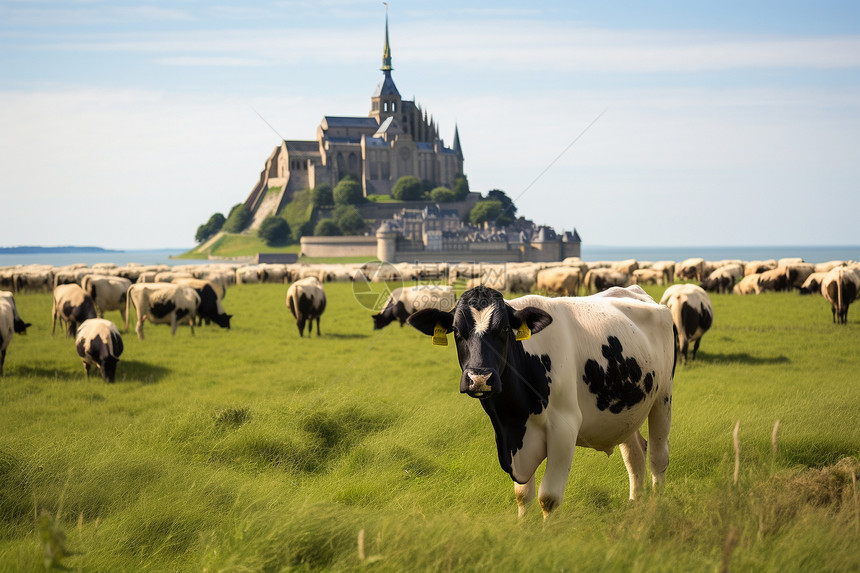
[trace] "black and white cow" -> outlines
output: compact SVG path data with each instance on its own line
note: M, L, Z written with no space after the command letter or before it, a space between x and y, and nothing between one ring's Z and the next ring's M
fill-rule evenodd
M845 267L837 267L830 270L821 282L821 292L825 299L831 304L834 323L847 324L847 315L850 304L860 295L860 277L856 271Z
M372 316L375 331L381 329L395 320L399 320L401 328L410 315L422 309L431 308L448 311L454 307L456 297L454 288L450 286L436 285L418 285L409 287L402 287L394 289L386 301L381 312Z
M75 342L76 350L81 359L87 378L90 374L90 368L94 365L98 368L104 381L114 383L117 363L123 351L123 342L119 331L113 322L100 318L87 319L78 327Z
M0 296L0 376L2 376L7 350L15 333L26 333L26 327L31 326L23 322L17 314L17 310L11 296ZM7 291L0 291L1 294Z
M126 321L124 326L127 333L129 312L128 306L133 304L137 315L137 321L135 330L140 340L144 339L143 322L148 319L154 324L171 324L171 334L174 336L179 322L187 319L191 328L191 334L194 335L194 321L200 302L200 297L193 288L186 286L169 283L135 283L129 289L127 295Z
M312 333L313 320L316 320L318 337L320 334L320 317L326 306L326 296L321 282L315 277L306 277L291 284L286 294L286 304L295 318L300 336L303 336L304 325L307 321L309 337Z
M66 333L67 337L75 336L77 328L83 321L97 317L95 306L91 297L77 284L63 284L55 287L53 293L52 320L52 337L55 332L56 323L58 319L66 324Z
M132 283L130 279L118 276L113 276L91 274L83 276L80 283L82 288L92 299L96 307L98 317L102 319L106 310L118 310L122 317L123 323L127 322L126 314L126 302L127 292Z
M676 352L682 359L685 364L688 359L695 359L702 337L709 329L713 322L713 308L709 297L703 288L691 283L673 285L666 289L659 303L665 305L671 310L675 331ZM691 343L693 344L692 352L688 349Z
M13 293L8 291L0 291L0 299L7 300L12 310L13 322L13 329L15 333L26 335L26 329L33 325L30 323L25 323L19 316L15 302Z
M209 280L192 278L176 278L172 283L191 287L195 290L200 298L200 304L197 310L198 322L198 326L205 320L207 324L211 321L220 327L229 329L232 316L224 311L220 296L213 283Z
M479 399L494 428L499 464L513 478L520 517L535 494L535 471L545 458L547 467L537 495L545 518L561 503L576 445L611 453L618 444L628 471L630 500L638 497L644 481L646 444L638 429L648 418L650 467L654 486L661 489L668 463L674 358L673 324L669 309L656 303L638 286L611 289L590 297L560 298L529 296L506 301L498 291L479 286L464 293L452 312L427 309L410 316L408 323L441 343L453 331L462 374L460 392Z

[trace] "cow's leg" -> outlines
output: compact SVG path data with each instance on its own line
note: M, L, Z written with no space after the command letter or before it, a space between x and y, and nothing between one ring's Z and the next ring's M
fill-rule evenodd
M175 310L171 316L171 335L174 336L178 326L178 322Z
M320 336L320 318L318 315L316 319L317 329L317 335Z
M137 333L139 340L144 340L144 334L143 327L146 316L145 314L139 314L138 319L136 325L135 332Z
M57 312L56 301L54 301L54 303L52 307L52 325L51 336L54 336L57 318Z
M195 334L195 329L194 331L195 321L196 316L192 313L189 318L189 322L191 334L193 337Z
M647 444L638 429L632 434L619 446L629 477L629 500L636 500L641 493L645 474L645 451Z
M313 328L313 323L314 319L310 318L307 323L308 329L308 336L310 337L312 336Z
M571 419L554 427L552 432L546 436L546 469L538 491L538 497L543 513L544 519L548 518L551 512L561 504L575 451L576 438L581 424L581 419Z
M536 483L534 473L526 484L521 484L514 482L514 490L518 508L518 517L523 518L528 506L535 497Z
M85 360L82 360L83 367L85 371L86 377L88 379L90 375L90 367L89 363Z
M3 366L5 362L6 353L6 349L3 349L0 353L0 376L4 375L3 374Z
M692 355L691 360L695 360L700 343L701 339L702 338L700 338L695 341L694 346L692 351Z
M303 333L305 324L305 322L304 318L298 318L296 322L300 336L301 337L303 337Z
M669 461L669 433L671 421L671 414L672 398L670 393L659 397L649 413L648 422L649 437L648 446L648 452L650 469L652 476L652 484L655 491L661 491L665 481L665 475Z

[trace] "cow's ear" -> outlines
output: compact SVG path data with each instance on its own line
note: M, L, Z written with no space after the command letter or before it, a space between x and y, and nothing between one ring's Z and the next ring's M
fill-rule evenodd
M421 332L429 336L434 336L434 328L438 325L442 326L446 332L451 332L453 324L453 313L443 311L436 309L423 309L411 315L407 319L407 323Z
M547 312L535 307L526 307L512 313L512 318L509 323L514 330L518 330L523 323L527 325L532 334L536 334L551 324L552 318Z

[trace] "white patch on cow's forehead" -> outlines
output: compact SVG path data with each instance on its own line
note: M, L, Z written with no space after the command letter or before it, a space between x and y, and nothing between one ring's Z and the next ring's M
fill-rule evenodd
M482 309L478 309L474 307L469 307L475 323L475 334L481 335L488 330L492 316L493 316L494 306L489 306Z

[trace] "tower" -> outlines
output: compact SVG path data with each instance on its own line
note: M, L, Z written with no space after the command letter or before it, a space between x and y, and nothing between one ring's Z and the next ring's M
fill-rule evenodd
M393 69L389 39L388 22L388 11L386 6L385 39L383 53L382 66L380 69L384 75L372 96L370 117L375 117L380 125L387 119L397 113L402 111L402 98L391 76L391 73Z

